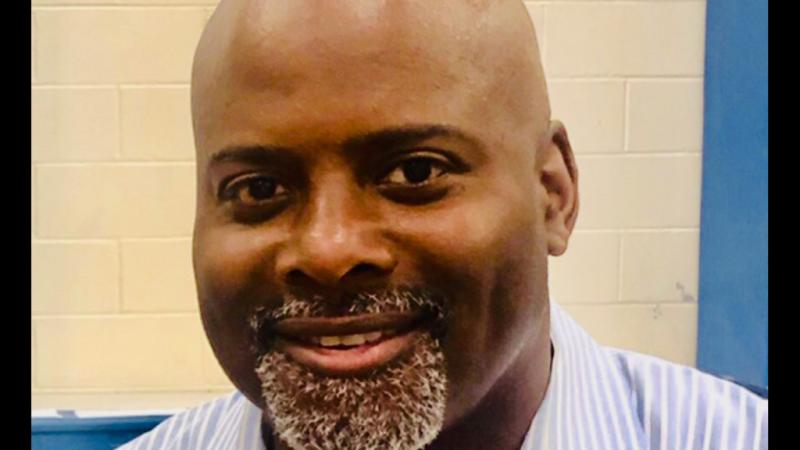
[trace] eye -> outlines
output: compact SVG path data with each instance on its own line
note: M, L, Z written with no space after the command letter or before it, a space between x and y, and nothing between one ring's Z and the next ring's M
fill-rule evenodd
M405 160L401 162L388 173L380 182L380 184L414 186L419 186L424 185L436 178L440 177L447 173L445 163L437 159L430 157L413 157Z
M275 178L264 175L249 175L235 179L224 187L223 198L227 200L231 200L243 206L257 206L270 203L283 196L287 191Z

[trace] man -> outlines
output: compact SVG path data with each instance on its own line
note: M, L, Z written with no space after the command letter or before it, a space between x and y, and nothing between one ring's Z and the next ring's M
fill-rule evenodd
M203 323L215 354L239 392L173 417L125 448L276 449L522 449L767 448L767 403L730 383L653 358L600 347L548 298L547 257L564 253L578 213L577 168L564 126L552 120L534 31L521 2L509 0L371 1L224 0L201 37L193 68L192 105L197 153L197 211L194 239L194 264Z

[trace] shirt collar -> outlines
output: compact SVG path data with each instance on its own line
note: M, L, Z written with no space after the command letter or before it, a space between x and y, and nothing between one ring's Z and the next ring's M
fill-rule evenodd
M555 302L550 301L551 339L554 352L550 380L545 396L526 436L521 450L589 448L604 449L642 449L647 448L644 432L635 415L633 393L623 371L610 354L594 340Z

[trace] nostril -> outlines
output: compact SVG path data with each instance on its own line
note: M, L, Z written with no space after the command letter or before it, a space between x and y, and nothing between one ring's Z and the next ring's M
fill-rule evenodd
M359 263L350 269L345 276L348 277L356 277L382 274L383 270L373 264L365 263Z
M342 272L321 267L304 267L298 266L288 271L284 276L284 280L288 285L298 287L318 288L329 287L341 287L340 284L358 283L364 281L375 279L380 279L392 272L391 267L384 268L379 265L367 262L363 262L351 266Z
M291 285L297 286L301 286L313 280L300 269L294 269L287 273L286 278L286 282Z

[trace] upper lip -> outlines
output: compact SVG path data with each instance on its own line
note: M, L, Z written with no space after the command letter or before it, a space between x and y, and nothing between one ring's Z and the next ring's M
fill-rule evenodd
M419 324L426 317L420 312L389 312L377 314L367 314L337 317L311 317L289 318L283 319L273 324L270 330L275 334L288 337L299 338L317 336L329 336L358 334L386 330L404 331L412 328Z

